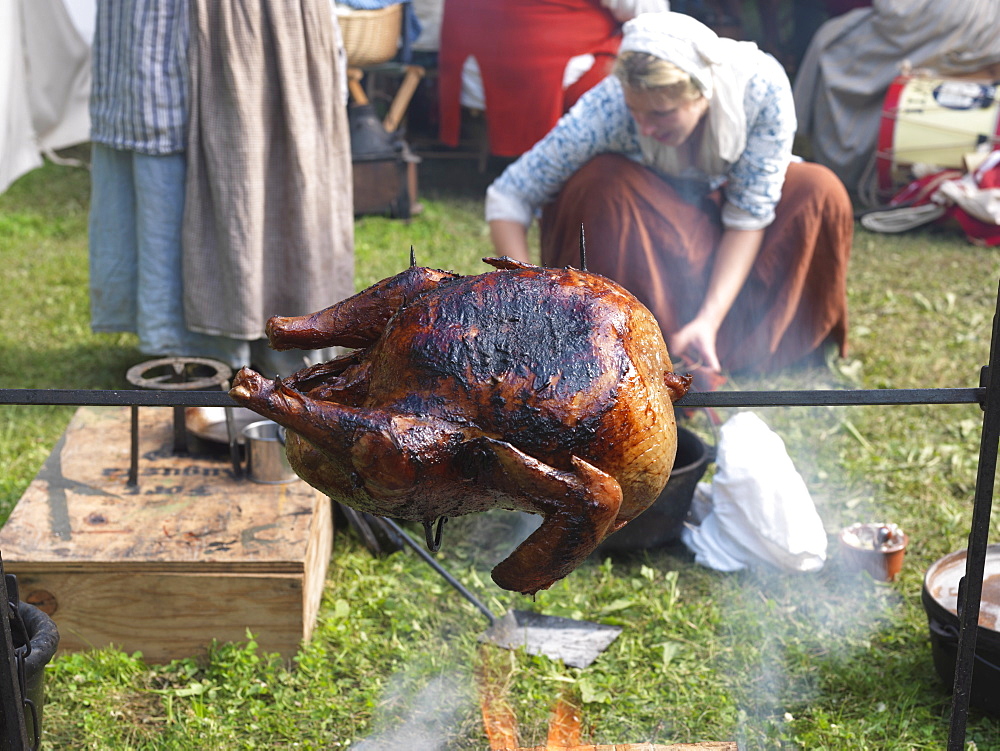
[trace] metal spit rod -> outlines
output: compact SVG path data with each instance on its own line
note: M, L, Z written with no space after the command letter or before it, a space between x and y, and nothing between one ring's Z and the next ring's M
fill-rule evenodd
M690 392L675 403L679 407L738 407L901 405L930 404L985 404L987 388L959 388L816 390L699 392ZM0 389L0 405L128 406L133 407L232 407L237 405L226 393L221 391L192 391L188 392L132 390L24 389Z

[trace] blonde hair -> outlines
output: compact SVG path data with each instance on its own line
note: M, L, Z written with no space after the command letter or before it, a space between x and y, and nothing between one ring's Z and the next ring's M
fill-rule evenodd
M612 69L612 74L616 76L626 88L639 91L650 90L662 90L670 99L693 101L703 97L702 93L689 74L672 63L650 54L632 50L619 53Z

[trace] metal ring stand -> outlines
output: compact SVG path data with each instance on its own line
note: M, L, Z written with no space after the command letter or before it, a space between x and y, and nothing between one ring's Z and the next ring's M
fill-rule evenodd
M232 376L232 370L223 363L213 359L190 357L170 357L147 361L136 365L126 371L126 379L134 385L144 389L173 390L204 390L221 387L228 383ZM208 370L211 374L192 378L191 370L200 367ZM155 376L151 374L163 369L167 372Z
M170 391L209 391L218 389L217 393L227 394L233 371L228 365L213 359L193 357L167 357L137 364L126 371L126 379L132 384L142 389ZM131 402L131 441L128 486L132 488L138 487L139 430L138 405ZM173 405L173 450L175 454L186 454L188 450L185 413L186 405ZM230 459L235 477L241 477L242 473L231 399L225 410ZM198 372L207 371L203 376Z
M968 718L976 643L1000 436L1000 292L999 288L994 316L988 365L982 368L979 387L970 388L697 392L688 394L676 403L678 407L708 407L837 406L940 404L979 404L984 413L971 528L966 559L966 572L959 585L958 611L960 626L947 751L963 751ZM0 389L0 405L130 406L134 410L141 406L171 406L176 409L191 406L218 406L230 408L236 406L225 391L189 391L190 385L165 384L157 379L154 391L141 391Z

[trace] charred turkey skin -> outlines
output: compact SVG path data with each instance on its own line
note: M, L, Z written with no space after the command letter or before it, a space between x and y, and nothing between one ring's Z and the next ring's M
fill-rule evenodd
M493 570L493 579L503 588L528 594L547 588L577 567L605 537L637 517L664 489L677 452L673 403L686 392L691 379L675 374L657 321L635 297L606 277L572 269L548 269L504 258L483 260L497 270L469 277L415 266L313 315L269 320L268 339L274 349L340 346L358 348L345 356L272 381L245 367L237 376L230 394L235 401L288 428L287 454L292 467L305 481L338 502L372 514L422 522L497 508L541 514L543 524Z

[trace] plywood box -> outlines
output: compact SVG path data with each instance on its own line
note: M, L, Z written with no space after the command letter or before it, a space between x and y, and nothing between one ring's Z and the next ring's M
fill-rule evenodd
M332 543L331 501L301 481L269 486L237 478L226 458L180 456L173 453L173 414L170 408L140 408L138 486L130 488L130 408L80 407L40 472L22 496L0 534L0 551L6 572L16 574L21 597L50 613L60 633L60 651L113 645L129 652L140 650L150 663L202 654L212 641L242 641L250 630L263 650L293 656L302 640L309 640L322 594Z

